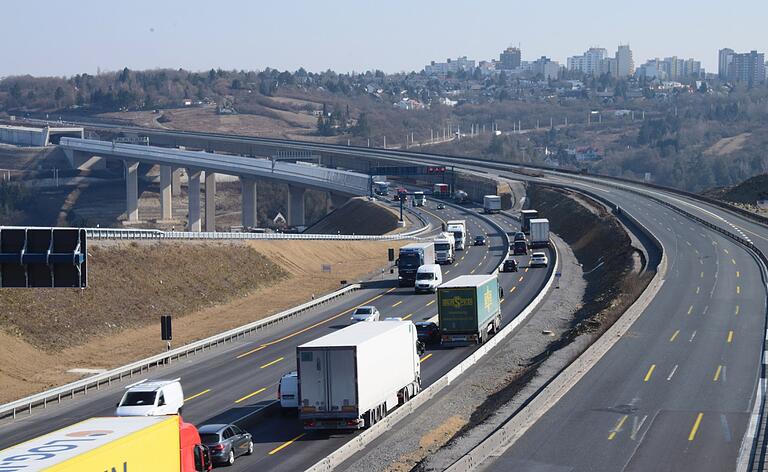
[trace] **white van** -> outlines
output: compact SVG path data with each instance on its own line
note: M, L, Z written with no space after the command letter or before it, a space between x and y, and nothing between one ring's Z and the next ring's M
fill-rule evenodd
M278 385L278 398L283 409L298 409L298 374L296 370L282 376Z
M419 267L417 271L415 283L415 292L436 292L437 288L443 282L441 266L437 264L426 264Z
M169 380L149 380L145 379L137 383L127 386L126 391L116 408L116 416L156 416L180 414L184 403L184 395L179 379Z

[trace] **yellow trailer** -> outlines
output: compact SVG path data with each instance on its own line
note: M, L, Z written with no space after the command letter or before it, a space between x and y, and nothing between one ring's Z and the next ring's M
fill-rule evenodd
M1 451L0 456L0 472L27 472L36 471L59 472L110 472L181 471L180 416L163 416L159 417L104 417L92 418Z

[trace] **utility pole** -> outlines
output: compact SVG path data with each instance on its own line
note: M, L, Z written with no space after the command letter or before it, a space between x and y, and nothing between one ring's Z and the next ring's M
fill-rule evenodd
M384 136L383 139L383 146L385 150L387 148L386 141L386 136Z

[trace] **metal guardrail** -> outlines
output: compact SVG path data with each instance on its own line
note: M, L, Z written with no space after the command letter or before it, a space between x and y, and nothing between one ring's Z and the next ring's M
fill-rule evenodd
M174 360L194 354L224 343L234 341L242 338L246 335L268 328L301 314L313 308L361 288L361 284L353 284L339 290L258 321L185 345L167 352L143 359L115 369L58 387L12 402L0 405L0 418L12 417L16 418L19 412L26 412L31 415L35 407L47 408L48 403L55 402L59 403L66 397L74 398L76 394L88 395L89 390L98 390L105 385L110 386L114 380L118 382L149 370L154 367L170 364Z
M432 229L431 223L419 229L405 233L386 235L347 235L275 233L243 233L221 232L185 232L173 231L169 232L158 230L90 228L86 229L88 237L93 239L156 240L197 240L201 239L212 240L348 240L362 240L377 241L398 240L415 238L417 234L423 233Z

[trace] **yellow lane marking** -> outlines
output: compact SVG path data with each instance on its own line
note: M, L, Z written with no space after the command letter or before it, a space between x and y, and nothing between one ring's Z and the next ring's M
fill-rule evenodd
M403 300L397 302L392 305L393 308L398 306L403 303Z
M739 294L740 294L740 286L737 286L736 289L736 293Z
M704 279L702 278L704 278L704 273L703 270L700 274L700 278Z
M278 339L263 344L257 348L239 355L235 358L239 359L265 348L276 344L299 335L308 331L338 318L351 312L359 306L366 305L397 289L393 287L383 293L373 297L359 305L357 305L342 312L297 331L289 334Z
M500 305L502 303L504 303L505 299L501 299L500 301Z
M644 378L644 382L648 382L650 379L655 369L656 365L654 364L652 364L649 369L647 373Z
M412 317L413 313L409 313L411 314L406 315L401 319L406 320Z
M515 286L514 286L510 289L510 293L515 291L517 287Z
M735 259L732 258L731 261L733 265L736 265L736 263Z
M470 272L470 274L474 274L476 269L472 269Z
M681 330L676 330L670 338L669 340L670 342L674 342L678 335L679 335L680 331Z
M696 419L690 432L688 437L688 441L693 441L695 438L695 436L700 425L703 415L703 413L699 412Z
M450 270L448 270L445 272L446 274L450 273Z
M699 294L700 292L700 287L697 287L696 290L696 294Z
M688 246L692 246L692 244L688 241L686 239L686 243Z
M738 305L736 305L735 311L735 315L738 315L740 310L740 306Z
M740 271L736 271L736 277L739 278L740 276Z
M522 282L524 280L524 276L520 276L518 280L518 282Z
M727 343L732 343L734 333L731 329L728 334L727 341Z
M185 402L189 401L193 399L201 396L209 392L210 392L211 389L207 389L205 390L200 392L184 399Z
M432 300L425 305L425 306L429 306L435 303L435 300Z
M285 359L283 358L285 357L281 357L261 366L260 365L260 369L263 369L271 366Z
M430 358L431 358L433 354L431 353L428 354L420 358L420 362L424 362Z
M614 428L610 433L608 437L608 440L613 440L618 432L620 431L624 423L627 419L629 415L623 415L618 421Z
M723 367L722 365L718 365L718 367L713 378L713 381L716 382L719 380L721 372Z
M525 272L527 273L529 271L529 267L526 267L524 271Z
M266 389L267 388L262 388L249 394L235 401L235 403L239 403L244 401L248 399L265 391Z
M729 254L729 251L728 250L724 248L723 251L726 253L724 254Z
M287 447L296 441L300 439L306 435L308 433L303 433L286 442L281 445L270 451L269 451L268 455L272 455Z
M692 313L693 309L693 305L691 305L688 310L687 314L690 315Z

